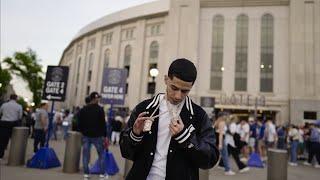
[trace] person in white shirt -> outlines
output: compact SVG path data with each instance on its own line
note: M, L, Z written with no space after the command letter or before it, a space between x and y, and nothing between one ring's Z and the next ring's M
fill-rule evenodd
M53 135L55 140L57 140L57 132L62 123L62 116L63 116L61 112L60 111L56 111L54 114L53 122L51 123L53 123L52 126L53 124L52 129L52 135Z
M290 144L290 160L289 165L293 166L297 166L297 151L300 135L298 129L295 125L291 125L289 128L288 137L288 139L287 139Z
M267 148L271 148L275 147L277 140L277 135L276 128L274 124L271 120L267 120L266 124L266 128L264 133L264 137L267 150L269 149Z
M62 122L62 126L64 131L64 140L66 140L68 136L68 132L72 124L73 114L69 112L71 111L67 110L65 112L65 116Z
M0 125L0 159L3 158L5 150L8 144L10 137L11 139L12 129L16 126L18 126L20 121L21 121L23 110L22 111L22 106L20 105L16 102L17 98L17 95L13 94L10 95L10 100L2 105L0 108L0 118L1 116Z
M239 156L241 151L242 146L240 140L240 136L237 131L237 122L239 121L237 117L238 116L231 115L230 118L231 119L226 122L228 122L227 125L228 128L226 136L226 142L228 146L228 152L231 154L235 161L240 173L243 173L249 171L250 169L241 161Z
M249 155L249 150L248 146L249 140L250 127L247 121L243 119L242 119L238 125L237 130L240 136L240 139L243 145L242 149L241 149L245 158L244 158L246 161Z
M206 169L214 167L218 162L220 158L219 152L215 145L215 136L211 121L206 113L201 107L194 103L188 95L196 79L197 71L195 65L189 60L182 58L173 61L169 67L168 74L164 76L166 88L166 93L157 95L138 104L133 110L125 130L121 132L120 144L120 148L122 156L133 161L133 165L125 179L128 180L140 180L144 179L151 180L195 180L199 179L199 168Z

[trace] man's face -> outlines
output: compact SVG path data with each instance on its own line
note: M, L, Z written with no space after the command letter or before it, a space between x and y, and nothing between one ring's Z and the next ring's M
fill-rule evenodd
M46 104L42 107L46 110L48 110L48 104Z
M100 102L100 98L98 97L96 98L94 98L92 102L94 104L98 104Z
M171 79L167 76L165 76L165 83L167 87L166 89L169 102L172 104L176 105L182 102L189 93L193 85L193 83L191 82L187 82L174 77Z

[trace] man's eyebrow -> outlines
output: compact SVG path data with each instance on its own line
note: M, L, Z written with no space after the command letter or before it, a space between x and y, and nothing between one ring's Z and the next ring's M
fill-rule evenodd
M171 85L172 87L179 90L184 91L190 91L190 89L182 89L172 84Z

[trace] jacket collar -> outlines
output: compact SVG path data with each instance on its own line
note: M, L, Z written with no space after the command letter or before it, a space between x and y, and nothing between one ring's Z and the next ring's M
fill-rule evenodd
M163 95L164 95L164 93L160 93L158 94L152 98L152 101L147 105L146 110L150 110L155 108L159 105L160 101L160 96ZM188 96L186 96L185 103L182 109L186 108L191 114L192 115L194 115L193 107L191 98Z

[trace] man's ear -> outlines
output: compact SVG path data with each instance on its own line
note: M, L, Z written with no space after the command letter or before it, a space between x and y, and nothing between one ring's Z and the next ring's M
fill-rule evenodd
M165 84L168 85L167 83L169 78L166 74L164 77Z

